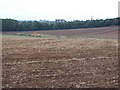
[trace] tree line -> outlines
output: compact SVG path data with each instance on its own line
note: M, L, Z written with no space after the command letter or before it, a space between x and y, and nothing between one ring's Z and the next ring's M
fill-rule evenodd
M119 18L105 19L106 20L101 19L97 20L89 20L83 21L77 20L71 21L61 22L57 22L53 21L55 22L49 22L48 20L48 22L32 21L20 21L12 19L2 19L2 31L26 31L41 30L55 30L66 29L70 29L85 28L100 27L112 26L116 26L120 25L120 16Z

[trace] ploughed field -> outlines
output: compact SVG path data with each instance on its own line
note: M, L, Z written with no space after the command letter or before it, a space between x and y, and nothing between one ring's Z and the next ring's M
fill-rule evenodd
M66 88L87 88L104 87L111 88L118 87L118 43L117 39L113 39L109 38L105 39L95 38L85 38L81 37L73 38L55 38L49 37L44 38L36 37L26 37L22 38L22 36L4 36L4 34L3 33L2 42L2 80L3 88L11 87L12 88L61 88L59 87ZM15 32L8 32L8 34L13 33L15 34ZM49 31L45 31L46 33L51 32ZM21 33L25 33L27 32L23 32Z
M96 38L111 39L117 39L118 37L118 32L120 35L120 31L119 33L118 30L119 28L117 26L113 26L111 27L106 27L92 28L75 29L65 30L50 30L36 31L30 31L24 32L26 31L22 32L4 32L4 34L13 34L17 35L15 34L19 35L17 34L23 35L21 34L25 35L23 34L28 35L33 35L35 36L37 32L38 37L40 34L47 35L49 35L54 36L59 38L60 37L65 37L74 38L78 37L87 38Z

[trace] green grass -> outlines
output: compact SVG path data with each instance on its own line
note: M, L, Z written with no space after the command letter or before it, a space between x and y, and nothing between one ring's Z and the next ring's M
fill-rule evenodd
M36 36L25 35L25 34L18 35L12 34L14 35L10 34L3 34L0 36L5 37L12 37L25 38L32 38L30 37L37 38L47 38L50 37L46 35Z

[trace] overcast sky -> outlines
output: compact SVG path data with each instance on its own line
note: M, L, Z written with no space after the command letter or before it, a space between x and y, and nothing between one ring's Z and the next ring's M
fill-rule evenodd
M99 19L114 18L118 16L118 1L120 0L0 0L0 18L10 18L18 20L41 20L39 19L46 20L64 19L67 20L86 20L91 19L91 15L93 18L94 19Z

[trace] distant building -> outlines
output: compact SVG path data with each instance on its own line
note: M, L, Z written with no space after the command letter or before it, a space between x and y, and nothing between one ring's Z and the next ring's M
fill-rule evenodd
M64 19L56 19L55 22L66 22L66 20Z

